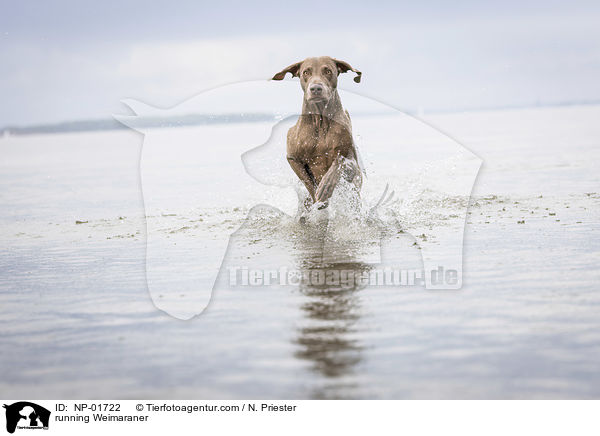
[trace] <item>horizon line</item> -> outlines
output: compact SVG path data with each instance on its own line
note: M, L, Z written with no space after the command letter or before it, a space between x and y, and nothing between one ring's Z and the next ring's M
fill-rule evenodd
M255 112L255 113L242 112L238 113L213 114L195 113L176 115L169 117L138 117L140 127L165 128L172 128L211 124L225 124L235 122L263 122L277 119L278 115L274 113ZM114 118L88 118L49 123L39 123L24 125L6 125L0 129L0 137L15 135L19 136L35 134L71 133L94 131L121 130L130 128ZM450 109L431 109L427 110L421 107L409 110L398 110L409 115L419 117L429 114L481 112L499 110L529 109L551 107L600 105L600 100L581 100L550 103L519 104L511 105L471 107ZM378 115L380 113L368 112L356 112L354 116Z

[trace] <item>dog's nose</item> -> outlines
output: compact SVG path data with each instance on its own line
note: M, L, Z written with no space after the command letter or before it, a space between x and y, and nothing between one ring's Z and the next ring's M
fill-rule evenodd
M311 94L315 95L319 95L322 94L323 90L323 86L320 84L313 84L309 87Z

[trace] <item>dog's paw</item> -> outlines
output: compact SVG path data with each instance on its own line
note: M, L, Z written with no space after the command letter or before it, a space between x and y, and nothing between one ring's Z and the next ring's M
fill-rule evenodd
M319 210L322 210L328 207L329 203L328 200L324 200L326 201L322 201L316 202L314 206Z

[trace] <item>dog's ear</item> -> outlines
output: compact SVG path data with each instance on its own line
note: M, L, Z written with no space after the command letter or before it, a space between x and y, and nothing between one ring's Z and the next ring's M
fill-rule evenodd
M272 80L283 80L283 79L287 73L291 73L293 77L298 77L298 72L302 63L302 61L295 63L287 67L273 76Z
M352 72L356 73L356 77L353 80L357 83L361 82L361 78L362 72L359 71L350 66L347 62L342 61L335 59L333 59L338 69L339 73L344 73L348 71L352 71Z

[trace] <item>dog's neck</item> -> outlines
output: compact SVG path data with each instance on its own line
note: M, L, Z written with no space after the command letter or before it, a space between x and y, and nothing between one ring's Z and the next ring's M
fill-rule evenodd
M317 129L323 127L327 128L331 122L339 122L340 115L343 115L343 109L338 92L335 90L331 99L326 102L310 102L305 98L303 101L303 105L302 110L303 120L314 124Z

